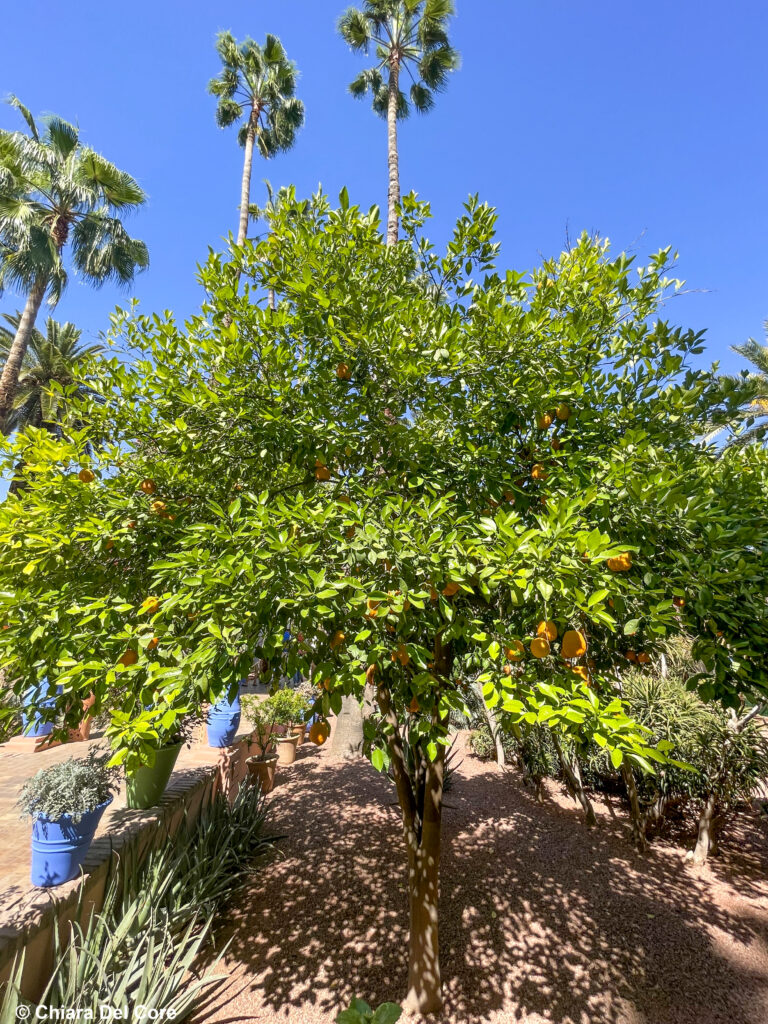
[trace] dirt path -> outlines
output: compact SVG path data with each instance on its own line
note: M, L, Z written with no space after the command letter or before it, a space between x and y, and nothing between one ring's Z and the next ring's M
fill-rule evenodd
M546 805L538 805L514 776L465 756L445 812L441 904L441 958L446 1006L438 1021L453 1024L762 1024L768 1021L768 840L765 820L746 819L713 866L697 872L682 866L679 848L659 844L647 859L636 858L624 838L626 824L603 808L598 829L590 835L581 825L572 803L551 788ZM308 744L273 795L273 826L284 835L280 857L260 872L223 921L222 936L233 939L227 959L230 978L197 1021L330 1024L343 1003L356 994L372 1003L401 997L405 989L407 917L403 847L392 787L365 762L337 764Z

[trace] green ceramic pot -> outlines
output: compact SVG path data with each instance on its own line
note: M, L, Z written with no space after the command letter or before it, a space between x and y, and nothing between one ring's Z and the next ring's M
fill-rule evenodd
M127 807L133 809L146 809L158 804L167 785L182 747L183 743L162 748L156 751L155 760L152 766L144 765L135 771L126 775L126 799Z

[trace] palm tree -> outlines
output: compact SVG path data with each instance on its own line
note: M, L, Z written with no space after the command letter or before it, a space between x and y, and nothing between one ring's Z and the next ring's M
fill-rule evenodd
M251 178L254 147L257 143L261 155L266 159L291 148L304 121L304 105L295 95L298 74L295 64L289 60L279 38L268 34L263 48L250 38L239 44L230 32L221 32L217 39L216 47L223 65L221 74L209 82L208 91L218 98L216 120L220 127L228 127L244 118L239 130L238 140L244 148L244 157L237 243L241 245L246 241L249 215Z
M27 293L27 300L0 378L0 425L4 428L14 401L19 374L43 298L48 291L48 303L55 306L69 278L63 258L66 245L71 242L73 267L87 281L98 288L109 279L125 285L132 281L137 270L149 266L146 244L129 236L119 216L142 205L147 197L134 179L79 141L79 129L56 116L45 117L42 135L29 110L14 97L10 100L25 120L30 133L0 131L0 290L11 285Z
M447 22L455 13L453 0L366 0L361 9L350 8L340 18L338 27L341 35L354 51L367 54L372 44L375 48L377 64L362 72L350 85L351 95L361 98L370 91L375 112L388 120L388 167L389 171L387 245L395 245L398 237L398 208L400 193L397 121L409 115L411 103L418 113L427 113L434 105L434 94L446 86L449 73L459 67L459 55L450 45L447 34ZM409 100L401 88L401 77L404 70L410 78Z
M37 328L33 329L23 361L13 405L6 422L6 434L32 426L53 431L64 418L67 397L81 397L89 390L82 378L81 369L89 359L103 351L103 346L96 344L85 346L80 344L81 330L69 322L62 324L48 317L45 336ZM0 326L0 356L6 357L12 346L23 314L3 315L9 327Z
M763 345L753 339L749 339L745 344L731 348L754 366L756 371L748 374L746 383L749 388L750 396L741 409L738 418L738 422L745 425L747 430L731 439L730 445L741 445L754 441L765 441L768 430L768 344ZM732 378L735 383L743 384L743 378ZM768 337L768 320L764 325Z

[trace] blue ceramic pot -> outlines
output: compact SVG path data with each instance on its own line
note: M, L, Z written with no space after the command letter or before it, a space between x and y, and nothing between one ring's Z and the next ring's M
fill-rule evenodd
M111 798L87 813L76 823L67 814L54 821L43 815L36 818L32 826L31 857L31 879L33 886L48 887L59 885L71 880L78 875L104 811L111 802Z
M54 727L53 721L44 721L41 712L37 710L28 715L23 708L22 715L23 736L38 738L50 735ZM54 707L57 701L53 696L40 700L41 694L48 692L47 679L44 678L38 685L28 688L23 697L25 707L35 703L40 707ZM57 693L61 692L61 687L57 687Z
M210 707L207 719L207 734L209 746L220 748L230 746L234 740L241 720L241 709L239 691L232 702L226 696Z

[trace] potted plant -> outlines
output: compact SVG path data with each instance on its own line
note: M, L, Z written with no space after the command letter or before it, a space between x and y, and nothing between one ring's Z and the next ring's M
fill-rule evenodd
M309 709L308 703L305 697L295 689L285 687L275 692L264 702L268 706L273 721L284 728L284 734L277 739L278 764L289 765L295 761L297 746L304 733L304 720Z
M148 705L134 717L113 711L108 733L114 747L119 749L112 762L124 763L126 774L126 806L131 809L146 809L158 804L167 785L182 747L189 741L197 720L192 715L183 713L181 709L169 709L165 716L158 718L158 707Z
M207 737L209 746L217 748L228 747L233 743L241 720L240 683L233 698L227 693L211 706L207 715Z
M260 699L255 695L247 695L242 698L243 710L253 727L248 747L255 747L257 752L246 761L251 781L259 785L263 793L268 793L273 789L277 757L274 746L272 709L268 706L268 702Z
M84 860L104 811L111 801L113 792L117 787L116 771L106 766L107 757L92 750L86 758L69 760L46 767L24 783L18 802L24 816L32 817L31 864L31 880L33 885L43 887L59 885L76 877Z

